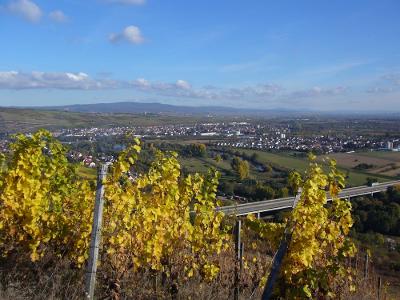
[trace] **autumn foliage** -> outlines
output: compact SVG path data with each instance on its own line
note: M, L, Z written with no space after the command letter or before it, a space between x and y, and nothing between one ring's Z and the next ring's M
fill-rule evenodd
M132 139L131 143L110 167L105 182L105 198L102 236L100 272L104 272L114 282L118 282L127 274L159 274L182 285L193 277L203 282L221 281L227 272L226 257L234 257L230 222L222 213L215 210L220 204L216 199L219 174L213 169L207 175L194 174L183 177L176 153L155 151L155 157L149 169L141 173L134 170L141 151L140 140ZM95 196L95 183L79 178L76 169L66 159L66 148L45 131L41 130L31 136L17 135L8 156L2 155L0 160L0 251L5 259L13 255L26 256L34 263L41 262L46 255L53 255L62 260L67 260L78 270L83 268L88 258L89 246ZM334 297L343 286L353 291L352 270L345 264L346 259L354 255L356 249L347 236L352 225L350 202L339 199L337 195L344 185L343 177L332 162L329 174L325 174L321 166L312 161L309 170L304 176L294 172L291 179L295 189L302 188L300 202L281 224L257 220L251 216L246 221L246 231L251 232L252 246L249 255L255 253L256 245L267 242L271 249L277 249L285 228L290 230L291 238L282 267L275 293L287 298L307 298ZM268 264L264 263L267 255L265 251L252 259L246 254L245 270L258 270L259 274L252 275L249 285L263 286L269 271ZM234 164L241 179L248 177L249 169L245 162L237 160ZM327 203L327 189L333 201Z

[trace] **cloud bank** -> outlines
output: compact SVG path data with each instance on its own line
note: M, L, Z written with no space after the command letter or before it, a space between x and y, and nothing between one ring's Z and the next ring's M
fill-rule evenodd
M36 71L27 73L15 71L7 71L5 72L0 72L0 89L11 89L15 90L30 89L79 89L84 90L105 88L108 86L102 84L104 83L92 79L86 74L82 72L76 73L59 73L37 72Z
M255 105L281 102L279 101L292 102L298 99L305 101L316 99L341 96L347 93L349 88L341 86L333 87L314 87L306 89L296 90L291 90L274 83L266 83L234 88L223 88L212 86L206 86L198 88L193 87L188 81L181 79L174 82L150 81L143 78L132 80L114 80L107 77L98 79L94 78L83 72L30 72L4 71L0 73L0 89L7 90L45 89L60 90L107 90L126 89L149 95L200 101L211 103L219 101L236 105L244 104L249 105Z

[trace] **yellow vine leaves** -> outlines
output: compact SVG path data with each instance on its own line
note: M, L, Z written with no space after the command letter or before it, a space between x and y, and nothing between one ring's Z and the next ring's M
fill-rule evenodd
M173 264L179 263L188 278L197 273L207 280L214 279L220 270L214 256L227 247L230 236L226 227L223 223L223 214L215 211L217 204L216 196L219 174L213 169L206 175L194 174L183 178L176 154L157 151L150 167L147 171L138 172L135 167L141 151L140 140L134 139L113 164L105 181L105 198L103 219L101 263L110 265L119 273L147 269L169 273ZM0 248L2 255L19 254L29 254L32 261L37 261L47 253L51 253L68 258L78 266L83 266L88 257L95 196L94 183L80 178L75 169L67 160L65 147L51 136L49 132L41 130L30 136L18 134L10 147L10 157L0 156Z
M353 221L351 215L351 206L350 201L339 199L338 194L344 186L344 176L337 170L335 161L331 161L329 174L325 174L323 167L314 161L315 157L310 156L310 166L304 177L295 172L290 177L294 190L301 189L301 196L299 202L287 218L284 224L267 223L250 217L247 222L254 231L259 233L261 237L271 240L275 245L279 244L285 226L290 230L291 237L286 254L281 267L279 283L277 289L280 290L279 294L289 298L317 298L321 296L328 296L333 297L336 290L349 279L352 279L352 269L346 265L346 258L354 256L356 249L348 236ZM331 200L328 204L328 196Z
M165 271L173 256L179 253L189 278L196 271L200 272L206 279L213 279L218 272L218 267L209 258L215 253L219 253L224 247L229 237L226 231L222 229L222 213L215 213L216 201L216 192L219 174L212 170L206 177L196 174L181 178L180 166L175 153L164 153L156 151L154 160L147 173L141 174L133 174L140 150L139 141L136 141L121 154L119 160L112 166L111 173L106 183L106 194L104 238L104 247L107 251L108 259L115 268L124 269L130 261L134 269L146 268ZM116 254L120 258L117 262L111 258Z
M86 257L87 242L90 231L90 223L91 208L94 195L87 182L79 182L74 169L68 162L66 156L66 150L59 142L55 141L47 131L41 130L31 136L17 135L11 147L12 154L0 176L0 246L4 256L10 252L29 253L33 261L38 260L50 246L59 255L69 254L82 263ZM67 248L74 249L72 253Z

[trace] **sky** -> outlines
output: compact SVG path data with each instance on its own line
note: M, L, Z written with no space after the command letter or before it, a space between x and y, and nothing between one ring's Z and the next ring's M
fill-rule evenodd
M400 111L400 1L396 0L318 0L281 0L277 1L259 0L83 0L0 0L0 106L41 106L130 101L143 102L157 102L178 105L198 106L211 105L245 108L276 109L301 109L327 111Z

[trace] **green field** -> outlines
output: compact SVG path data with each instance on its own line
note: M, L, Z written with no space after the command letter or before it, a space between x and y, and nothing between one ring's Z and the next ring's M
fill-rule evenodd
M95 180L97 175L96 176L97 172L95 168L89 168L84 166L80 164L77 164L77 172L80 177L87 180Z
M357 152L357 154L364 156L376 158L379 158L395 162L400 162L400 152L390 151L370 151L366 152Z
M342 153L334 153L329 155L329 157L336 160L339 166L349 169L356 169L359 165L370 166L360 172L372 174L381 176L398 177L400 173L400 152L373 151L375 152L364 152ZM327 157L326 155L320 155L319 160Z
M291 158L290 153L275 153L267 152L256 150L243 150L242 152L249 154L257 153L260 161L264 163L269 163L273 165L276 165L289 170L295 170L300 172L304 172L308 167L309 163L306 158L305 159L292 157ZM391 180L391 177L372 174L362 172L358 172L347 168L340 167L339 169L344 172L349 172L349 177L347 180L347 186L353 186L364 185L366 182L368 177L375 178L381 182ZM323 164L327 165L326 163Z
M274 153L255 150L244 149L238 152L243 152L249 154L257 153L260 162L281 168L289 171L294 170L298 171L302 173L306 171L309 165L308 159L299 158L291 156L291 153L284 152L280 153ZM230 161L221 161L219 164L210 158L199 158L181 158L179 159L183 167L184 167L190 172L196 172L205 173L210 167L214 167L222 173L222 179L234 179L234 176L228 174L232 172L230 164ZM396 177L377 174L372 174L362 171L353 170L352 168L341 165L339 165L339 170L340 170L348 175L347 182L347 186L354 186L365 185L368 177L377 179L380 182L388 181L393 179ZM271 174L263 172L259 172L251 165L250 178L260 180L271 179ZM328 162L319 161L324 165L324 169L328 172Z
M200 157L182 158L182 157L178 159L181 163L182 167L184 167L191 173L199 172L200 173L206 173L209 169L213 167L221 173L222 179L233 180L237 180L232 170L231 166L231 162L228 160L223 160L218 163L212 158L200 158ZM270 179L269 173L261 172L257 170L254 166L250 164L250 174L249 178L257 180Z

